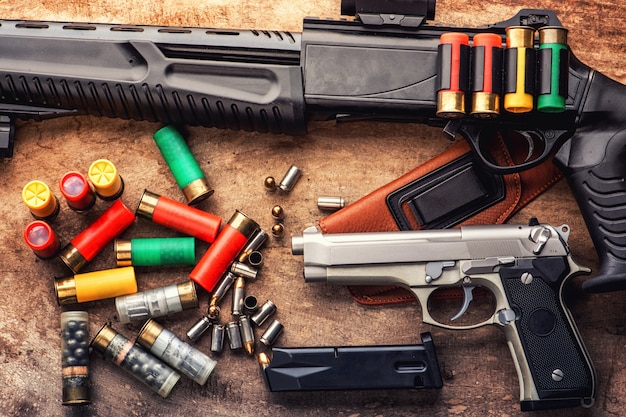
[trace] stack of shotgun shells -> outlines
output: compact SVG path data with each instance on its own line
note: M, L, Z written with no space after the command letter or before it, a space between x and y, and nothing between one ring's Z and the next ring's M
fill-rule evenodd
M89 358L90 348L98 352L104 359L116 364L164 398L168 396L182 375L204 385L217 362L185 341L195 342L205 335L212 335L210 352L218 355L223 349L226 333L230 350L243 350L252 357L255 352L255 329L269 323L259 340L267 347L272 346L282 332L284 326L277 320L267 320L277 312L274 303L269 299L260 306L255 296L245 294L245 280L255 280L263 258L260 250L269 235L253 220L238 209L225 225L221 218L192 206L213 193L182 135L173 126L167 126L154 133L154 139L185 197L187 205L145 190L134 214L121 200L125 185L113 163L107 160L97 160L89 169L89 180L77 172L67 173L61 181L61 191L71 209L84 212L94 206L96 196L114 203L61 250L58 237L49 224L59 213L60 203L43 181L32 181L24 187L22 198L36 220L27 226L24 233L26 243L40 259L59 257L74 273L72 277L55 279L54 287L59 305L75 307L81 303L114 298L119 323L144 322L134 343L106 323L94 337L89 338L89 319L87 311L65 311L61 313L62 379L64 405L90 404ZM195 265L186 282L138 292L134 266ZM207 313L189 329L186 336L179 337L153 319L200 306L196 290L198 286L211 294ZM135 220L137 215L181 233L187 237L117 239ZM117 268L84 273L79 272L113 240ZM220 303L233 286L232 320L223 323ZM196 262L196 238L211 245L202 257Z

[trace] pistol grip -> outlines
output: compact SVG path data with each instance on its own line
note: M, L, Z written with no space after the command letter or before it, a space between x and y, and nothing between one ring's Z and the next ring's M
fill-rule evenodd
M516 266L502 269L500 273L507 300L515 314L515 319L504 326L505 335L515 363L519 378L521 409L525 411L580 406L589 406L593 404L595 391L595 375L593 367L570 313L562 301L561 290L567 279L576 274L570 274L571 266L577 267L570 258L555 257L520 260ZM523 273L529 273L524 280L520 279Z

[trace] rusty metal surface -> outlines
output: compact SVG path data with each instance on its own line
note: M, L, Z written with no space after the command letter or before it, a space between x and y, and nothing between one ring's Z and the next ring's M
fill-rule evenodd
M273 394L266 391L255 359L225 350L205 387L184 379L168 399L163 399L96 355L92 355L93 405L72 409L61 405L59 314L64 310L56 304L52 278L70 274L59 260L41 261L23 244L22 231L32 219L21 199L21 189L30 179L41 179L56 189L60 177L68 170L85 171L92 161L105 157L115 162L127 185L122 200L134 209L144 189L182 200L182 195L150 136L159 126L153 123L102 119L84 116L18 124L15 158L0 164L0 326L0 413L9 416L272 416L404 416L409 415L520 416L517 377L503 334L491 327L469 332L444 331L421 324L419 306L364 307L353 302L345 289L303 283L300 260L290 255L290 238L325 215L316 208L317 195L342 195L350 203L443 151L450 144L437 129L405 124L314 122L308 135L302 138L191 127L186 134L191 149L216 192L199 207L228 219L235 209L243 210L268 230L273 223L269 210L276 204L284 206L286 234L282 240L271 239L263 251L266 260L258 280L248 285L248 293L274 301L285 330L279 343L284 346L362 345L419 343L419 332L431 330L444 372L444 388L439 391L393 391ZM47 0L0 1L0 17L8 19L58 20L300 31L304 16L339 17L339 0L248 1L204 0L157 2L102 0L90 2ZM626 43L623 22L626 6L622 1L552 1L520 2L505 0L489 3L439 0L436 21L473 26L506 20L522 6L554 9L570 32L570 46L581 61L625 83ZM597 416L623 414L626 384L623 292L588 296L579 290L584 277L575 279L569 304L598 371L598 398L594 408L545 412L553 416ZM554 225L566 223L571 226L570 245L578 263L597 269L597 258L577 206L564 180L524 209L513 221L526 222L531 215ZM110 204L99 201L93 211L80 215L68 209L65 203L53 226L65 245ZM85 304L90 316L92 336L106 322L131 339L135 338L140 325L119 325L112 299ZM139 288L146 289L184 281L190 268L141 268L137 271ZM265 192L262 181L267 175L281 177L291 164L299 165L304 174L291 194L284 196ZM200 317L200 310L190 310L159 321L180 336ZM122 237L173 236L172 232L140 218ZM86 269L97 270L115 266L111 243ZM198 343L199 348L208 352L208 340ZM206 306L208 295L201 292L201 306ZM229 312L229 299L223 309Z

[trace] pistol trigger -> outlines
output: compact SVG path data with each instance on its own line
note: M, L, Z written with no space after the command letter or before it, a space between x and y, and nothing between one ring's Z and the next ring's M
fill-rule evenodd
M473 291L476 286L463 286L463 304L460 309L450 320L453 321L461 317L468 309L470 304L473 299Z

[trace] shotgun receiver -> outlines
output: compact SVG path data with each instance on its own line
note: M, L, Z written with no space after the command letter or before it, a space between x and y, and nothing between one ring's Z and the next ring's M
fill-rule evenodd
M27 21L0 21L0 156L12 156L15 118L35 119L82 114L294 135L306 134L307 119L366 119L417 122L441 127L452 137L463 135L486 166L500 173L518 171L537 165L556 152L555 161L568 178L600 258L600 271L583 286L593 292L626 289L626 183L624 177L626 105L619 105L626 96L626 87L582 64L567 48L564 29L553 11L525 9L507 21L479 28L432 25L426 21L434 18L435 0L404 1L342 0L342 14L356 16L353 20L305 19L302 33ZM486 149L495 132L506 133L512 147L523 146L526 157L510 166L497 165ZM482 57L477 35L490 34L500 39L488 73L476 57ZM474 112L473 93L483 92L486 79L491 81L485 112ZM557 35L538 43L534 30L558 27ZM538 104L544 94L561 97L560 109ZM508 94L518 94L522 90L527 104L506 103ZM466 36L451 47L441 36L448 34ZM508 39L508 29L521 27L521 36ZM463 51L459 65L457 46ZM558 50L543 46L559 44Z
M593 366L562 295L564 286L570 278L590 270L574 263L567 245L569 226L556 227L532 222L529 226L515 225L467 226L456 229L367 233L323 234L314 227L305 230L303 234L292 238L292 254L303 255L305 281L342 285L400 285L410 290L420 303L424 323L452 330L465 330L487 325L495 325L503 330L516 367L520 386L521 411L568 407L579 405L592 406L595 393L595 374ZM463 287L464 301L460 310L447 322L432 316L429 300L435 291L452 286ZM468 310L475 287L485 287L495 296L495 310L486 320L471 324L453 325Z

